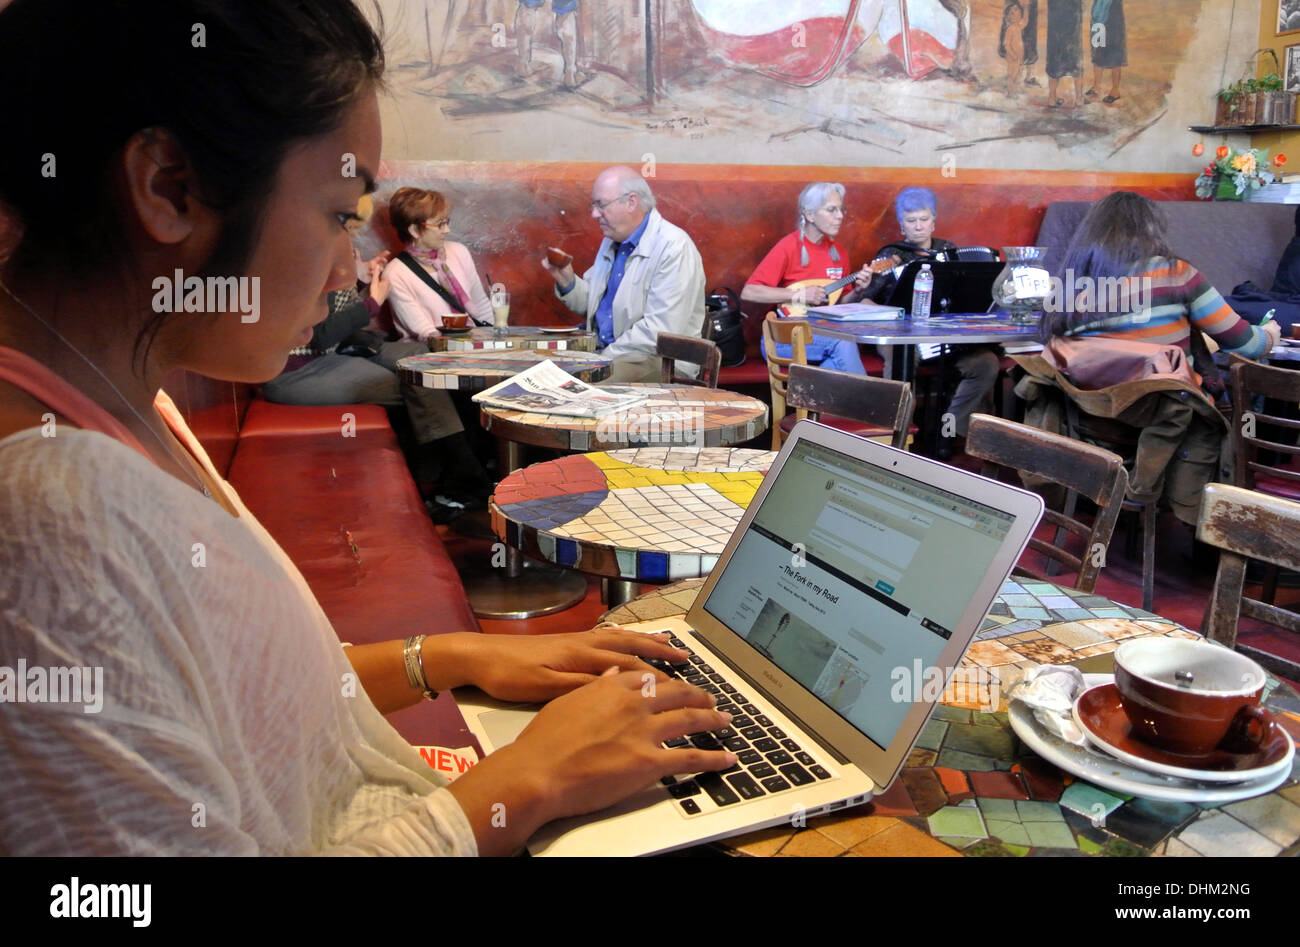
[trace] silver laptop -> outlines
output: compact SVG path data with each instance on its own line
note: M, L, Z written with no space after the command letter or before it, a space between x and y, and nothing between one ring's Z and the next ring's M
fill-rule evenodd
M527 845L533 855L638 855L673 850L866 802L893 783L942 691L936 681L948 682L1043 513L1038 495L807 421L796 424L687 616L629 626L644 632L669 631L693 656L667 671L716 694L720 707L734 715L731 728L688 738L697 746L733 749L741 761L727 773L673 776L604 811L543 826ZM536 705L504 705L471 688L456 694L465 719L488 753L512 741L534 716Z

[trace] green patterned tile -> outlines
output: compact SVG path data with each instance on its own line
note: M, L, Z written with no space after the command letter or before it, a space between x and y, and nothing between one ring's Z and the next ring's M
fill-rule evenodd
M1018 857L1023 857L1029 854L1030 848L1025 846L1010 844L1002 846L1012 855Z
M1054 822L1025 822L1024 827L1028 833L1031 843L1036 847L1063 849L1077 849L1077 844L1074 836L1069 827L1063 821L1058 823Z
M949 724L945 721L933 717L926 722L916 743L916 747L932 750L940 749Z
M936 766L960 770L968 772L989 772L995 769L995 762L992 758L946 748L941 750L936 761Z
M939 841L959 850L964 850L983 841L982 839L976 838L950 837L939 837Z
M1145 857L1149 855L1147 851L1129 842L1119 839L1111 838L1102 848L1102 855L1108 857Z
M1059 801L1060 805L1086 816L1092 821L1104 823L1104 818L1120 806L1124 804L1124 800L1088 783L1077 781L1066 788Z
M1021 822L1065 822L1064 817L1058 805L1052 802L1017 800L1016 803L1019 816Z
M1004 844L1031 845L1030 835L1025 826L1017 822L994 820L990 819L986 823L988 835L999 840ZM1043 826L1048 823L1039 823Z
M954 806L947 806L932 814L927 821L929 833L937 837L953 836L980 839L988 837L979 810Z
M986 820L994 820L1014 822L1018 823L1020 819L1015 800L983 797L979 797L978 804Z
M972 711L966 709L951 707L942 704L938 704L934 709L931 715L931 719L937 719L950 721L960 723L970 723Z
M1092 840L1085 837L1081 837L1076 841L1080 850L1090 855L1098 855L1102 850L1102 845Z
M989 727L979 727L969 724L951 723L943 742L943 748L997 759L1008 760L1013 756L1015 747L1015 737L1012 731Z
M1279 845L1286 847L1300 838L1300 806L1275 793L1224 805L1224 810L1253 829Z

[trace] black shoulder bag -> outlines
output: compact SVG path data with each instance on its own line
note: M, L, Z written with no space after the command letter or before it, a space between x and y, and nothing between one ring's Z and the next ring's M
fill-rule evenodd
M447 303L454 313L461 314L466 314L466 310L456 298L448 290L443 287L407 252L403 251L396 257L409 268L427 285L432 289ZM474 323L478 321L470 317Z

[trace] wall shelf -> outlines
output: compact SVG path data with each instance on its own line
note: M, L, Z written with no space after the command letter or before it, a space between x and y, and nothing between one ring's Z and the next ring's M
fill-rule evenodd
M1269 131L1285 131L1300 130L1300 124L1263 124L1259 125L1211 126L1196 125L1198 126L1188 126L1190 131L1209 134L1231 133L1250 134Z

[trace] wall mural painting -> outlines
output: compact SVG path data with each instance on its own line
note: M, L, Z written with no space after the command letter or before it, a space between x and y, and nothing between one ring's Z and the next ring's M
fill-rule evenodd
M1254 42L1259 10L1239 0L1166 0L1160 4L1118 0L388 0L370 0L373 16L384 28L395 80L397 131L389 130L391 156L525 160L638 160L643 143L669 146L659 160L710 163L939 165L941 154L957 154L972 167L1004 167L1009 143L1023 159L1010 166L1184 171L1187 161L1169 154L1169 133L1210 117L1223 67L1233 73Z

